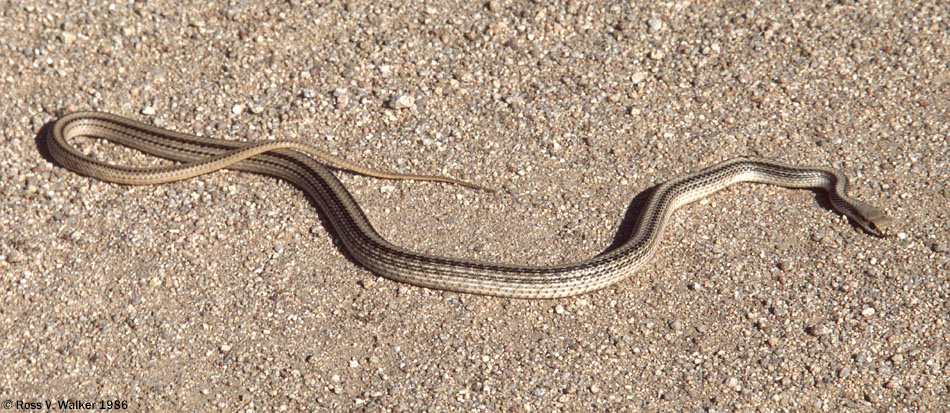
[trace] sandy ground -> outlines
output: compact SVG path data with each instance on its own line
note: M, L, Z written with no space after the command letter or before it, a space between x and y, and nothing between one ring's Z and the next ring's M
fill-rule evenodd
M766 2L681 1L647 5L544 1L412 2L376 6L367 1L192 2L126 1L80 4L0 1L0 315L0 398L11 403L120 401L134 410L309 411L933 411L950 405L948 153L950 85L950 9L939 0L904 2L869 0ZM382 234L396 244L431 253L526 264L570 262L597 254L612 242L633 197L657 182L734 156L751 154L841 169L853 178L853 194L883 208L897 221L886 240L865 235L828 207L822 193L740 185L678 211L653 262L632 278L595 293L560 300L515 300L447 293L409 286L378 277L347 257L303 192L274 179L227 171L162 186L132 187L104 183L74 174L42 156L40 128L70 110L107 110L178 131L235 139L287 138L308 141L363 165L406 172L448 174L502 189L495 195L442 184L385 181L339 173ZM112 150L117 162L145 163L145 156Z

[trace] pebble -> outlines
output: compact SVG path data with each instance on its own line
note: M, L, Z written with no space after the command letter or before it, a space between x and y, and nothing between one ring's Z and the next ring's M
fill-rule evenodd
M513 108L517 109L523 107L526 103L523 97L516 95L509 95L504 98L504 102Z
M900 388L902 383L899 377L892 377L885 383L885 387L892 390Z
M149 116L151 116L156 114L156 109L152 106L147 106L142 109L141 110L141 114Z
M39 184L37 178L34 176L30 176L26 179L25 183L25 187L28 192L33 193L37 192L39 188Z
M334 107L339 110L347 107L350 101L349 96L347 93L347 89L343 88L337 88L333 91L333 95L335 99Z
M726 383L727 387L728 387L734 390L739 390L740 386L740 382L737 378L733 377L730 377L727 381Z
M783 306L779 306L773 305L770 308L770 310L775 316L782 317L788 314L788 310Z
M228 344L226 343L219 345L219 350L223 353L227 353L231 351L232 347Z
M10 263L18 263L24 261L26 258L25 254L21 253L20 251L14 250L8 254L6 259Z
M246 107L242 104L236 104L231 108L231 112L235 115L238 115L242 113Z
M862 316L869 317L874 315L876 311L873 307L865 307L861 312Z
M673 331L677 331L678 332L683 330L684 328L683 322L679 320L675 320L670 323L670 327Z
M655 32L660 31L663 27L663 23L661 20L654 17L650 17L647 21L651 31Z
M816 336L823 336L829 334L832 330L828 327L822 324L818 324L810 327L808 330L809 334Z
M638 84L643 82L647 78L648 74L647 72L643 71L638 71L631 75L631 82L634 84Z
M492 12L498 12L502 10L503 6L501 1L499 0L490 0L487 5L488 5L488 9Z
M947 253L950 249L947 244L948 243L942 242L936 242L931 245L931 249L933 252L940 253Z
M69 46L73 44L77 39L77 35L71 32L66 31L62 31L64 32L61 32L60 37L63 43L67 46Z
M393 109L399 110L404 109L410 109L415 108L415 100L412 96L403 94L394 94L388 102L388 106Z

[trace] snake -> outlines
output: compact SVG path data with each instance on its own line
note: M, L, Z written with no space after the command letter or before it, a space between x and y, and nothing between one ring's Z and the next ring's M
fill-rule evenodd
M335 175L333 168L381 178L445 182L480 189L488 188L446 176L403 174L362 167L331 155L310 144L290 140L236 141L175 132L106 112L74 112L58 118L49 129L47 143L49 154L59 165L76 173L104 181L132 185L157 184L178 181L224 168L271 176L291 183L304 191L324 214L327 222L353 260L374 273L393 280L427 288L465 293L516 298L554 298L578 295L610 286L634 274L654 257L673 212L682 206L706 197L734 184L747 182L825 191L833 209L846 216L867 234L885 238L885 230L891 221L882 210L849 196L849 179L836 169L814 166L804 167L758 157L733 158L691 173L682 174L653 187L629 236L607 251L587 259L568 263L535 266L491 262L421 253L390 243L378 233L352 195ZM84 153L70 141L78 137L104 140L174 162L155 166L128 166L102 161Z

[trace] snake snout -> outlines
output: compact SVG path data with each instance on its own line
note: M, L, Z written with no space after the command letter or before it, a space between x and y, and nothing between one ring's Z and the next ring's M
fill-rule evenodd
M862 228L871 234L880 237L886 237L885 230L893 223L892 219L886 216L884 212L880 209L871 205L861 202L854 202L854 208L857 215L856 220Z

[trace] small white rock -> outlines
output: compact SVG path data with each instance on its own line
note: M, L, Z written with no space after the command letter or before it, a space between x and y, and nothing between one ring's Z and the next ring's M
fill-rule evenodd
M244 105L240 104L237 104L233 106L231 110L234 115L238 115L242 113L243 112L245 108Z
M61 38L64 44L68 46L72 45L76 40L77 39L77 35L73 33L67 31L63 31L61 34Z
M831 329L823 324L819 324L809 328L808 332L814 336L823 336L831 333Z
M20 251L14 250L7 255L6 260L10 263L18 263L24 261L26 258L25 254L21 253Z
M730 388L735 389L739 388L740 383L738 379L734 377L731 377L727 380L726 385Z
M889 389L896 389L901 387L901 381L899 377L893 377L885 383L885 387Z
M394 94L388 103L388 106L393 109L408 109L415 108L415 100L412 96L408 95L400 94Z

